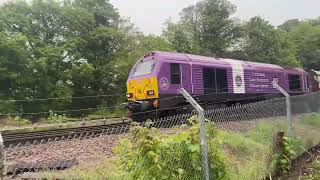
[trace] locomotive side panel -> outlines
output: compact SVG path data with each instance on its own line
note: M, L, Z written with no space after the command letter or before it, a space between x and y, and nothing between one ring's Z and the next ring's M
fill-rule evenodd
M191 78L191 72L190 65L183 62L175 61L171 62L162 62L161 65L157 78L158 78L159 93L163 95L175 95L177 94L179 89L184 88L188 91L192 91Z
M180 95L179 91L181 88L185 88L188 92L192 92L191 75L191 71L189 63L187 63L183 60L179 61L175 60L165 60L161 63L161 67L158 74L158 82L160 98L159 101L159 109L174 107L185 104L186 102L184 98Z
M283 73L275 71L271 71L252 69L249 69L245 70L245 75L246 93L251 94L259 93L260 94L274 93L278 93L278 90L274 89L272 83L274 81L276 81L281 87L285 88L289 85L288 84Z
M194 89L194 93L192 94L198 94L196 95L204 94L203 79L203 71L202 73L203 66L199 65L193 65L192 68L192 79L193 77L192 81Z

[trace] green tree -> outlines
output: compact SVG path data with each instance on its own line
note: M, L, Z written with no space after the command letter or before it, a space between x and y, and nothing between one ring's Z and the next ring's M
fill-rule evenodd
M95 0L87 1L75 0L62 3L52 0L34 0L29 3L24 1L10 2L0 7L0 18L1 50L0 54L3 74L9 74L1 76L1 94L7 98L20 99L29 99L55 97L65 98L66 100L33 102L17 102L16 104L21 112L37 112L41 111L69 109L70 101L72 96L92 95L96 95L100 93L108 93L109 87L104 84L112 84L113 76L113 71L112 66L107 66L114 60L121 43L124 45L123 35L120 31L118 26L119 14L108 1ZM82 102L77 104L83 104L89 107L95 106L99 101L95 104ZM74 109L80 108L80 106L75 106Z
M175 24L170 21L169 21L167 22L166 23L166 28L163 32L163 36L166 37L171 44L171 45L177 52L182 53L199 53L199 47L196 41L194 41L193 36L193 34L191 32L187 31L187 27L186 23L180 22Z
M315 19L313 20L301 21L291 26L290 29L287 34L289 38L294 44L296 50L297 56L298 59L302 62L303 66L309 69L311 69L320 70L320 26L319 19Z
M197 53L205 55L211 55L223 57L227 54L228 49L232 47L234 43L240 35L239 27L236 19L229 18L236 12L236 7L227 0L203 0L194 5L192 5L182 10L180 14L181 20L177 24L167 23L167 27L164 34L178 51L183 52L188 52Z
M244 34L242 48L244 55L245 60L259 62L275 64L286 66L298 67L300 63L295 55L295 50L292 42L287 38L286 34L280 31L273 26L267 21L259 17L252 17L250 21L244 24Z
M132 23L120 17L117 11L108 0L66 0L61 2L53 0L34 0L27 3L23 1L10 2L0 7L0 84L0 99L22 99L31 101L11 103L2 103L1 112L9 112L8 108L23 112L45 112L51 110L80 109L93 108L100 106L116 106L119 100L125 98L118 96L109 98L81 99L70 99L75 96L92 96L104 94L125 94L125 83L130 69L135 61L150 50L163 50L168 51L172 49L170 43L161 37L144 35L136 29ZM58 97L63 99L46 101L32 101L32 99Z
M293 19L289 20L278 26L278 29L288 33L289 32L291 32L293 28L299 24L300 24L300 21L297 19Z

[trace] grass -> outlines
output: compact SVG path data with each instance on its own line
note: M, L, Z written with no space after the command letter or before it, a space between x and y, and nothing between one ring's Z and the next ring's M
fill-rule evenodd
M241 176L241 179L262 179L266 177L271 170L272 152L273 137L272 135L276 132L282 130L285 125L282 120L272 122L259 122L256 126L256 128L246 133L235 133L231 132L221 131L218 137L221 138L222 144L222 148L229 160L228 162L229 172L230 179L239 179Z
M0 119L0 129L3 128L16 126L17 127L25 126L33 124L31 123L32 122L26 119L21 118L17 116L18 117L9 117Z
M222 148L224 152L226 157L228 157L228 161L229 173L230 179L236 179L240 177L243 179L250 179L250 177L260 177L265 175L265 162L268 160L263 155L269 154L268 149L263 146L263 144L256 142L249 138L240 135L235 133L222 133Z
M93 113L89 114L86 118L87 119L95 119L110 118L121 117L125 117L126 115L126 110L118 108L114 109L102 109Z
M320 114L318 113L311 113L313 114L309 114L302 116L302 120L299 122L302 124L313 126L319 128L320 128Z
M108 180L121 180L126 179L125 176L124 172L123 172L117 168L116 164L113 159L99 159L101 160L92 161L84 163L80 163L80 165L76 168L60 172L50 172L42 173L37 175L37 178L42 179L54 180L59 179L71 179L92 180L99 180L103 179Z
M8 128L21 127L33 125L48 124L56 124L72 122L77 122L81 120L81 118L80 117L76 118L71 118L64 114L62 114L50 113L48 117L46 118L42 118L33 123L29 120L18 116L16 117L8 117L0 119L0 129ZM122 109L118 108L119 109L106 110L108 109L102 109L98 111L92 113L88 115L83 119L87 121L96 120L109 118L124 117L126 116L126 111Z
M310 114L304 115L297 120L293 122L293 128L294 134L297 138L298 137L304 141L303 147L306 149L308 149L320 143L320 114L314 113Z

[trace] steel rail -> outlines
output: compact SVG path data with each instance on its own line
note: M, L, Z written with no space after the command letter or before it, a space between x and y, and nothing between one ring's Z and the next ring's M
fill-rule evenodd
M131 122L116 122L118 123L108 124L98 125L78 127L67 128L51 130L47 130L31 132L17 133L8 133L2 134L5 147L8 148L14 147L19 145L22 146L29 145L40 144L44 142L48 142L49 140L62 139L67 139L73 137L79 137L86 138L95 137L96 135L107 134L116 134L123 133L129 130ZM121 131L118 129L122 128Z

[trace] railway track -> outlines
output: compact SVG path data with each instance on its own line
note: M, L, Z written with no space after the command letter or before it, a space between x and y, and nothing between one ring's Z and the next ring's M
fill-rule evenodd
M131 125L131 121L127 121L123 120L124 121L115 122L108 124L91 125L89 126L72 127L72 128L68 127L59 129L49 130L43 130L32 132L28 132L10 133L10 131L6 132L2 134L5 147L13 147L19 144L23 145L27 145L27 143L34 144L39 144L44 143L50 141L59 140L76 137L74 138L79 138L77 139L95 137L103 133L107 135L114 134L120 134L126 132L130 129ZM232 121L239 120L239 117L246 117L246 119L253 119L257 118L251 112L247 112L243 114L239 113L233 114L221 114L220 117L214 117L210 118L210 114L205 114L209 119L213 119L216 121L224 121ZM187 119L193 115L189 115L179 119L180 120L176 120L173 117L173 121L169 121L164 123L160 121L154 122L152 126L156 128L169 128L173 126L182 124L183 123L187 123Z
M13 133L7 132L2 134L5 147L13 147L19 145L27 145L28 143L33 144L40 144L51 140L60 139L66 138L65 139L74 137L81 138L86 138L93 137L99 135L103 133L107 135L110 134L117 134L126 132L129 130L131 122L120 122L109 124L96 125L70 128L50 130L37 131L33 132L29 132Z

